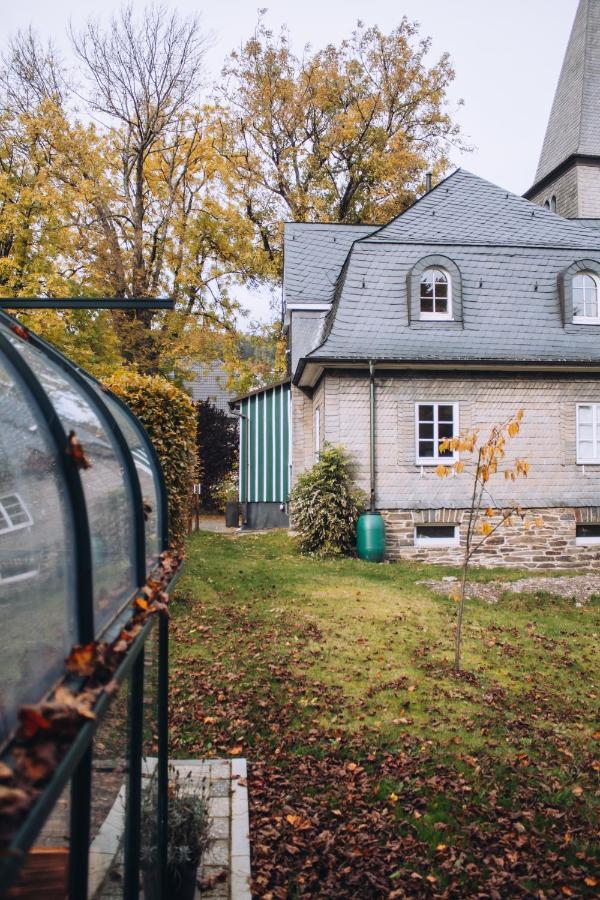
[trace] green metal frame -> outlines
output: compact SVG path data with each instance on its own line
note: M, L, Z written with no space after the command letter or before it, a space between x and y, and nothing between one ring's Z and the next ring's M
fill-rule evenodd
M124 898L137 900L139 890L142 781L144 670L144 646L154 627L158 629L158 807L159 860L163 863L158 873L163 887L166 869L168 822L168 620L152 617L146 622L115 674L114 679L120 686L130 676L130 695L128 741L128 801L126 807L124 850L125 867ZM0 895L14 884L27 855L65 787L71 783L69 879L68 891L70 900L87 900L90 829L93 743L95 734L107 713L112 695L102 694L94 708L96 718L83 726L28 814L10 846L0 857ZM32 404L44 418L54 445L56 459L66 489L74 533L78 623L78 639L82 644L95 638L93 602L90 530L80 474L65 452L67 435L40 383L13 341L0 331L0 351ZM109 408L93 385L99 383L31 331L28 336L32 345L49 357L71 377L96 411L119 451L133 509L137 586L142 587L146 577L144 525L139 479L126 439ZM166 550L168 542L168 520L166 487L155 451L141 424L119 398L111 394L143 439L156 474L159 503L159 550ZM132 614L129 600L103 630L103 639L112 640ZM0 323L11 328L18 322L0 310ZM10 765L12 743L7 743L0 757Z

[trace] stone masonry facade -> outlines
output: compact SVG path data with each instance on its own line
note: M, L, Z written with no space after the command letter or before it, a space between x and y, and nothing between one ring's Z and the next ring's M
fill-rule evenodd
M520 435L509 443L509 454L528 459L531 476L514 484L499 478L491 483L495 507L517 502L542 523L525 531L519 524L501 527L479 555L479 564L541 568L597 565L600 560L600 545L577 545L575 532L578 521L600 523L600 466L577 465L576 434L577 403L600 402L600 377L592 375L546 376L440 374L406 371L397 373L383 372L376 375L376 505L386 519L387 553L390 559L407 558L454 564L460 560L466 525L466 512L470 484L468 459L464 474L440 480L432 467L415 464L415 404L422 402L458 402L460 431L479 428L484 435L491 425L512 416L520 407L525 411ZM311 395L296 388L292 389L294 449L293 478L315 462L315 422L320 422L319 447L325 442L346 447L356 463L358 485L367 492L369 483L369 381L365 373L327 371ZM460 547L415 548L415 525L428 523L460 525Z
M519 518L513 518L513 524L500 527L485 543L473 559L473 564L478 566L546 569L570 569L576 567L597 567L600 562L600 545L576 545L576 524L582 520L600 522L600 509L557 508L525 509L528 520L535 519L540 523L525 529ZM462 561L467 527L468 510L435 510L433 516L424 518L420 511L381 510L386 526L386 555L389 560L410 559L425 562L455 565ZM425 521L441 524L458 524L460 531L460 546L443 548L414 547L414 528ZM498 518L490 518L492 527L498 522Z

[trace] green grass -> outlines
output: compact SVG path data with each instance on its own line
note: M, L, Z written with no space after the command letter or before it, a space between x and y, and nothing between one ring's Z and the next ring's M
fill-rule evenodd
M597 816L597 730L600 612L598 597L578 609L572 601L541 593L519 596L506 592L496 604L472 599L466 606L461 676L452 673L455 602L432 592L418 581L457 573L456 569L412 563L373 565L353 559L317 560L300 556L284 532L226 537L202 532L189 540L187 564L173 605L171 694L173 751L181 757L240 753L286 775L293 810L321 803L333 830L354 814L335 775L326 786L313 784L309 776L293 788L300 772L356 760L364 767L369 804L391 811L400 835L421 847L423 876L434 871L439 889L450 883L467 897L475 875L463 875L436 847L449 845L467 860L487 852L493 869L505 845L525 840L511 831L515 812L536 830L537 842L518 851L532 854L527 873L549 866L548 880L536 881L553 897L555 868L570 866L568 883L590 871L591 831ZM294 869L297 857L285 858L285 834L278 844L278 801L273 801L274 828L261 833L258 872L268 869L268 859L283 858L264 881L276 886L278 870ZM525 571L473 570L474 581L509 581L532 574ZM409 884L419 866L413 861L388 874L390 885ZM500 882L500 894L531 890L524 873L517 882ZM500 867L501 877L521 864L509 857ZM474 826L484 849L473 846Z
M572 602L541 594L522 596L506 594L497 605L475 600L468 602L463 647L463 667L471 678L456 678L451 671L456 604L417 583L421 579L456 573L453 569L406 563L376 566L352 559L316 560L299 557L285 533L275 532L262 536L244 536L236 540L205 534L192 539L180 592L201 596L206 604L219 606L221 598L246 608L248 618L285 630L287 643L294 648L294 628L288 635L289 619L315 628L315 639L302 642L304 675L336 690L344 699L338 710L322 712L323 721L351 730L374 726L390 741L409 728L411 733L447 744L457 738L470 753L496 742L493 752L501 756L515 748L504 740L516 718L535 717L536 728L577 747L589 740L598 703L597 679L600 606L597 598L579 609ZM528 573L502 570L474 570L473 580L513 580ZM252 660L231 660L234 667L244 664L246 681L252 681ZM209 652L200 639L184 654L199 655ZM218 641L224 625L217 620L211 626L211 641ZM307 691L304 708L310 712L316 701ZM537 748L524 739L518 742L534 754Z

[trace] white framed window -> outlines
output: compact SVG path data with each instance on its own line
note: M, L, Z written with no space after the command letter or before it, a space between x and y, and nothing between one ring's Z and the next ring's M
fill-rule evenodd
M600 544L600 524L576 524L576 545L596 545Z
M600 404L592 403L577 403L576 427L577 449L577 464L600 464Z
M452 301L451 280L450 276L445 270L437 268L430 268L425 270L420 281L420 320L450 320L452 316Z
M459 430L459 408L458 403L439 402L420 402L415 404L415 426L416 462L420 465L437 465L441 463L450 463L458 459L458 453L449 450L441 453L438 446L442 440L458 436Z
M573 304L573 322L592 324L600 325L599 286L600 282L597 276L588 272L584 272L574 276L572 284Z
M34 523L19 494L14 493L0 497L0 534L28 527Z
M414 543L415 547L429 548L440 547L458 547L460 541L458 525L448 525L428 524L426 525L416 525L414 533Z
M314 449L315 459L318 460L321 447L321 423L320 408L321 407L317 406L314 411Z

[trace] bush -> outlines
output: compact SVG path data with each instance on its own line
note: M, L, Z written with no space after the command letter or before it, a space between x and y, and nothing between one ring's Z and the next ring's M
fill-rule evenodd
M300 475L290 497L293 526L298 532L300 550L304 553L320 555L337 555L350 552L356 545L356 522L365 505L365 495L355 487L350 457L342 448L325 445L316 464L309 470Z
M197 441L202 483L202 491L201 498L203 507L210 509L220 509L221 498L216 495L217 487L232 471L237 463L238 449L238 424L236 419L229 417L207 399L196 403L198 431Z
M239 489L238 474L235 470L213 487L213 508L217 511L224 512L228 501L238 502L239 498Z
M166 484L169 503L169 537L171 546L179 547L183 544L187 531L190 497L197 472L196 439L196 414L194 405L189 396L163 377L142 375L131 371L120 371L106 380L107 387L122 398L140 420L148 433L160 460Z

